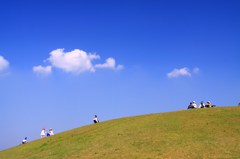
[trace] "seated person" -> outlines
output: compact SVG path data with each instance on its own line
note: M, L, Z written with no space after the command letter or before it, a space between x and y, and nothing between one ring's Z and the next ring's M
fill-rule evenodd
M26 137L22 140L22 144L26 144L27 142L27 137Z
M193 101L192 104L193 107L196 108L197 108L197 105L195 101Z
M50 136L54 135L52 127L51 129L50 127L49 132Z
M93 119L94 124L95 123L98 123L99 121L97 117L97 115L95 115Z
M199 107L200 108L204 108L205 106L204 102L202 100L200 104Z
M196 108L196 103L192 102L191 101L188 107L188 109L192 109Z
M212 107L210 102L209 100L205 106L207 108L208 108Z

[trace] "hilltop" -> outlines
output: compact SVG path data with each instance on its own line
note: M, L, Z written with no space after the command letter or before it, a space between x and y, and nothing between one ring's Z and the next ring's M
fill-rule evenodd
M129 117L107 121L78 128L46 138L35 141L9 149L0 152L0 159L79 159L106 159L113 159L117 158L122 159L141 159L172 158L176 159L209 158L240 158L240 107L220 107L204 109L185 110L181 111L156 114L152 114L133 117Z

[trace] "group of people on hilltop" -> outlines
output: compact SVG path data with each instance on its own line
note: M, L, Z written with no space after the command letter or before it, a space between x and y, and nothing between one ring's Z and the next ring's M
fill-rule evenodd
M188 109L202 108L208 108L213 107L216 105L212 105L210 101L209 101L205 104L202 100L199 106L198 107L195 101L193 101L189 103L191 104L188 105Z

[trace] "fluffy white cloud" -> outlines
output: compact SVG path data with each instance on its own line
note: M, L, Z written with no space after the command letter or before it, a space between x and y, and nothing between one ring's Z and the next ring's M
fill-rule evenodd
M9 62L2 56L0 56L0 71L2 71L8 68L9 66Z
M47 66L45 67L40 65L38 66L34 66L33 69L34 72L42 75L48 75L52 73L52 67L51 66Z
M56 50L55 50L50 53L50 57L48 59L53 67L55 67L63 70L66 72L68 72L78 74L82 72L88 71L93 72L95 71L95 69L92 63L92 60L99 59L100 57L99 55L93 54L88 54L84 51L77 49L74 50L70 52L64 52L64 49L58 49Z
M186 67L178 69L175 69L167 74L167 77L170 78L176 78L180 76L187 76L191 77L192 75L192 73L197 74L199 73L200 69L198 68L197 67L192 70L192 71Z
M49 62L50 64L51 65L46 67L42 66L35 66L33 69L34 72L36 72L44 74L49 74L52 72L52 68L57 68L66 72L77 74L84 72L95 72L97 68L98 69L110 69L119 70L123 68L123 66L121 65L116 65L115 59L113 58L109 58L102 64L98 64L94 65L92 61L100 59L100 55L88 53L82 50L76 49L72 51L68 52L64 52L64 49L57 49L50 52L50 57L44 62Z
M110 58L106 59L105 63L101 64L97 64L96 63L95 68L105 68L119 70L123 68L123 66L121 65L117 65L116 67L116 63L114 58Z
M191 76L190 70L187 68L186 67L179 69L175 69L169 73L167 74L168 78L175 78L181 76Z

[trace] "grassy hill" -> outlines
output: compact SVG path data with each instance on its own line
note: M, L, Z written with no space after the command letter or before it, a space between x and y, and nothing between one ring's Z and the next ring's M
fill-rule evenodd
M0 152L0 159L87 159L148 159L166 158L177 159L182 159L225 158L240 158L240 107L221 107L215 108L188 110L167 113L153 114L134 117L130 117L112 120L75 129L47 138L42 139L22 145L6 150Z

